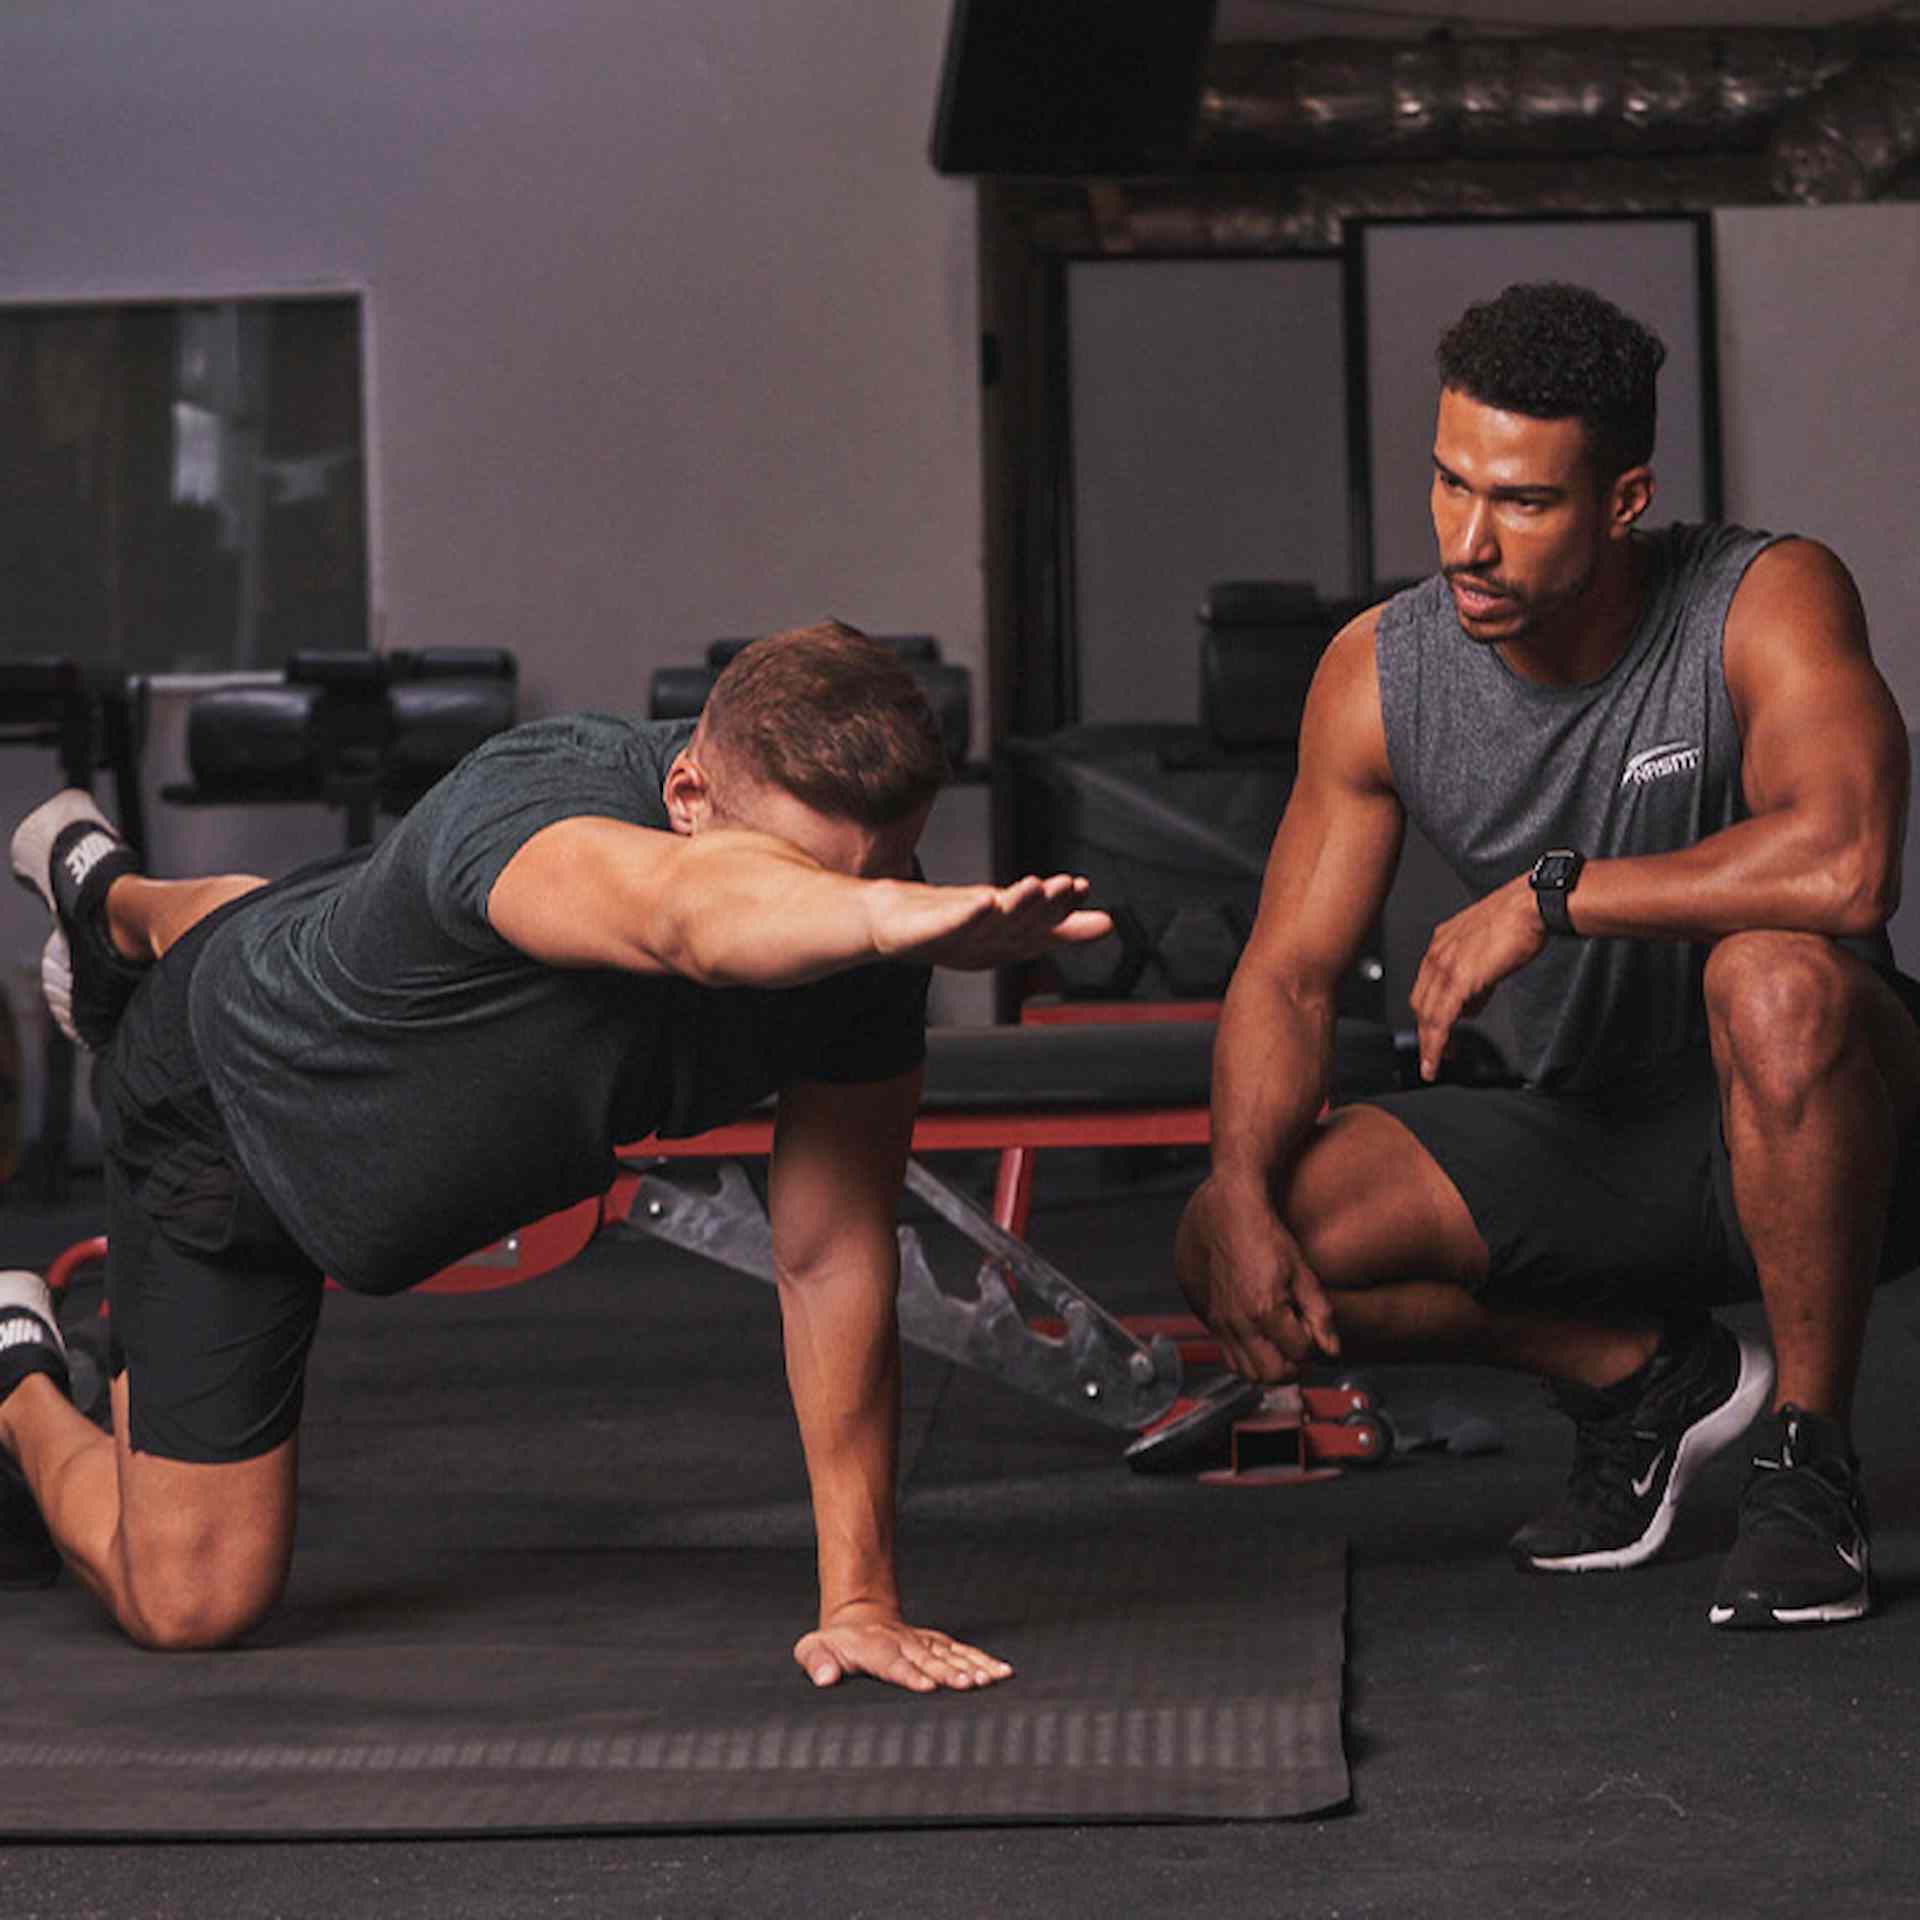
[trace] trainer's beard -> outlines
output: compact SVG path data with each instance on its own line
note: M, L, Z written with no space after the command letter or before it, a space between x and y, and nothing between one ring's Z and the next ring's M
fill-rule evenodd
M1466 578L1504 596L1509 604L1501 611L1509 621L1517 614L1517 621L1495 634L1476 631L1456 612L1460 632L1472 643L1491 648L1533 638L1560 612L1581 602L1599 573L1596 560L1576 582L1556 593L1536 598L1513 584L1466 567L1442 568L1443 577L1449 584L1456 578Z

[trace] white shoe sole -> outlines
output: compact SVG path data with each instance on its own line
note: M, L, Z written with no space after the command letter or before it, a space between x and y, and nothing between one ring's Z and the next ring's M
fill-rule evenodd
M1773 1625L1794 1626L1842 1623L1863 1618L1871 1609L1871 1593L1865 1589L1856 1595L1807 1607L1765 1609ZM1735 1625L1738 1609L1716 1604L1709 1608L1708 1616L1710 1623L1719 1626ZM1750 1618L1744 1624L1763 1627L1766 1621Z
M1618 1548L1577 1555L1528 1559L1533 1570L1550 1573L1576 1573L1630 1569L1651 1560L1664 1547L1675 1515L1689 1487L1706 1465L1744 1432L1763 1409L1773 1387L1774 1369L1771 1352L1759 1343L1740 1338L1740 1367L1732 1394L1721 1406L1687 1430L1680 1440L1664 1494L1641 1537Z
M84 1049L88 1044L79 1035L72 1019L72 970L70 949L65 933L56 927L43 947L40 965L40 978L43 997L58 1028L71 1042Z

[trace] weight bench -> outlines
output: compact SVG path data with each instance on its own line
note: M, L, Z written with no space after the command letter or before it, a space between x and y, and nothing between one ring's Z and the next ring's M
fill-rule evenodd
M1210 1084L1215 1006L1107 1002L1103 1017L1081 1014L1071 1004L1031 1009L1020 1027L930 1029L925 1089L912 1140L913 1152L992 1151L1000 1155L993 1210L985 1211L913 1159L906 1188L983 1255L970 1298L950 1293L934 1280L916 1229L901 1227L900 1328L906 1340L1110 1427L1132 1433L1163 1417L1179 1398L1184 1368L1219 1363L1218 1348L1198 1321L1185 1315L1114 1317L1024 1242L1037 1155L1046 1149L1205 1145L1210 1139ZM771 1153L774 1117L770 1108L685 1140L648 1139L621 1151L621 1172L608 1193L536 1224L426 1281L423 1290L470 1291L514 1284L572 1259L602 1229L661 1240L772 1281L771 1227L740 1168L723 1163L716 1186L697 1186L669 1170L683 1159L729 1162ZM1340 1023L1335 1097L1395 1085L1396 1059L1390 1034L1358 1021ZM1046 1312L1029 1318L1020 1295Z
M925 1090L911 1140L914 1154L988 1150L1000 1155L993 1209L986 1211L913 1159L906 1188L982 1254L971 1296L949 1292L935 1279L916 1229L902 1226L899 1324L907 1341L1116 1430L1138 1433L1173 1410L1187 1366L1218 1365L1218 1350L1200 1323L1188 1316L1115 1317L1024 1242L1037 1154L1048 1149L1202 1145L1209 1141L1214 1007L1132 1003L1089 1017L1065 1003L1057 1009L1032 1008L1020 1027L930 1029ZM534 1223L430 1277L420 1292L475 1292L518 1284L565 1265L602 1232L664 1241L772 1282L771 1225L737 1160L769 1155L775 1112L770 1104L737 1121L682 1139L651 1138L622 1149L611 1189ZM1390 1034L1368 1022L1342 1022L1336 1046L1336 1098L1394 1085L1397 1063ZM48 1275L56 1290L105 1246L96 1239L67 1250ZM716 1174L691 1180L673 1164L687 1159L720 1163Z

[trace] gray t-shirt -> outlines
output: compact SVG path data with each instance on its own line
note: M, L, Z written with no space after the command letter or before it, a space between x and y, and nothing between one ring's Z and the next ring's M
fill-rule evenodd
M661 783L692 726L585 715L532 722L489 740L429 792L367 858L310 869L249 898L210 938L191 982L190 1017L195 1044L244 1166L299 1244L340 1283L371 1293L397 1290L530 1221L606 1189L616 1173L613 1148L655 1134L687 1136L738 1116L790 1081L859 1082L895 1076L923 1059L927 969L877 962L795 989L707 988L681 978L545 967L511 947L486 920L488 893L513 854L546 825L586 814L666 829Z
M1682 525L1639 536L1649 562L1644 603L1625 652L1605 676L1588 686L1546 687L1522 680L1492 650L1463 634L1445 580L1438 575L1388 601L1377 624L1376 655L1383 717L1394 783L1408 811L1476 900L1529 869L1542 851L1567 846L1596 859L1682 850L1745 816L1740 739L1724 676L1722 645L1726 615L1747 567L1776 537L1735 527ZM1555 938L1535 960L1500 986L1519 1043L1515 1066L1529 1085L1553 1089L1594 1088L1634 1078L1665 1058L1704 1044L1703 945L1673 941ZM1866 957L1891 964L1883 935Z

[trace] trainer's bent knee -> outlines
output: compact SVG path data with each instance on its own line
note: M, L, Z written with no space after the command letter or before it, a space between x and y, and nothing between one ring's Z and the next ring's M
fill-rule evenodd
M1707 957L1704 991L1715 1057L1752 1089L1788 1099L1830 1069L1852 1036L1859 1006L1857 970L1840 948L1820 935L1750 931L1721 939Z

